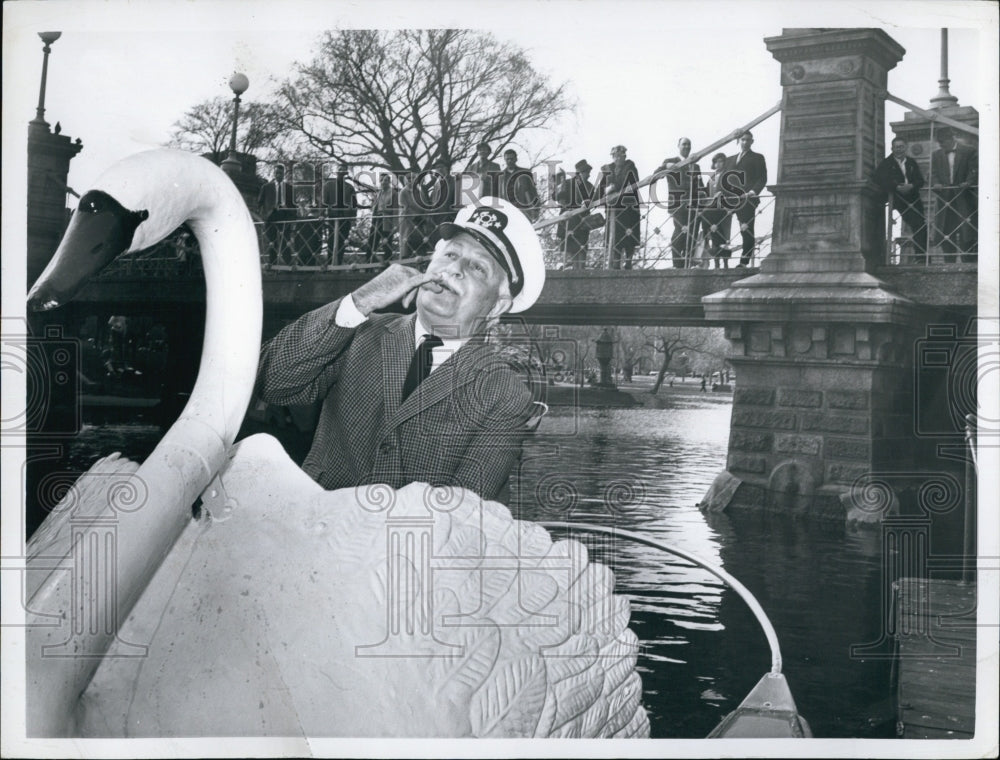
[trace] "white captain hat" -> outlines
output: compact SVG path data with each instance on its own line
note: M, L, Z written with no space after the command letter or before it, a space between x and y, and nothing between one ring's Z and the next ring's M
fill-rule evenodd
M524 312L537 301L545 282L545 268L540 240L531 223L522 211L507 200L491 196L486 196L460 210L454 221L441 224L438 229L442 237L447 240L462 232L466 233L482 245L499 264L508 277L513 301L510 313Z

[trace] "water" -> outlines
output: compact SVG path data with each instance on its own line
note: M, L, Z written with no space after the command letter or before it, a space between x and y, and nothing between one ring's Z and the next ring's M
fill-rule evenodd
M704 515L696 506L725 462L731 406L716 397L678 397L672 409L553 409L527 446L520 479L512 493L512 507L525 519L593 522L643 533L725 567L755 594L777 630L785 662L784 671L799 708L818 737L892 736L889 661L851 659L850 646L879 641L882 577L877 534L852 536L841 529L749 515ZM742 599L707 572L644 544L577 534L600 560L614 568L618 589L632 600L632 626L643 646L639 661L653 737L702 738L742 700L771 664L766 639Z
M880 640L883 584L878 533L851 535L840 528L746 514L704 515L695 506L725 462L732 397L699 394L670 396L664 408L588 409L553 408L526 446L519 477L514 480L510 504L513 512L526 519L592 522L641 532L717 563L737 577L758 598L777 630L784 658L784 671L800 711L818 737L892 737L889 660L851 658L850 646ZM632 600L632 626L642 644L639 662L653 737L702 738L741 701L771 664L765 635L741 599L705 571L646 545L579 533L596 558L614 568L618 590ZM87 426L67 450L69 469L86 470L96 455L118 450L141 461L161 436L156 426L127 425Z

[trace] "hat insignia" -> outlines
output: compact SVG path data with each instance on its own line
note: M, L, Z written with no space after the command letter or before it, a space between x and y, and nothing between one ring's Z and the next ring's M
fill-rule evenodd
M468 222L495 232L502 232L505 228L507 224L507 216L500 211L483 207L475 209Z

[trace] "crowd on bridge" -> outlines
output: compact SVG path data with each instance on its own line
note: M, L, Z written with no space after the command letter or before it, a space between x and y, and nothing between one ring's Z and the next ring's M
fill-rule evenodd
M595 182L591 182L593 167L585 158L575 162L573 174L551 167L541 183L530 169L520 165L514 148L502 150L503 167L494 160L494 149L484 141L462 171L453 172L449 161L440 159L426 172L382 172L374 184L352 177L344 163L317 188L319 212L310 228L295 222L309 215L296 192L301 183L288 182L283 165L275 165L274 179L261 187L258 200L267 265L295 263L299 265L344 265L348 246L361 251L366 263L408 260L430 254L437 240L437 229L471 199L494 196L511 202L542 227L557 225L548 239L564 269L584 269L595 265L612 269L632 269L638 249L645 247L642 222L651 204L665 207L673 224L669 245L672 267L727 268L738 244L738 268L752 266L759 254L757 219L768 178L767 159L753 149L754 134L746 130L738 135L735 153L715 152L706 173L692 156L691 139L680 137L675 156L667 157L646 180L621 144L610 149L611 162L601 165ZM933 241L943 253L956 253L962 261L974 261L977 247L978 152L958 142L953 131L946 127L937 131L938 149L932 153L930 169L936 206ZM891 213L897 212L911 233L904 241L914 255L923 257L928 247L928 228L921 191L926 184L917 161L907 154L907 142L899 136L892 141L892 154L879 164L871 179L886 195ZM359 236L359 214L367 210L367 228ZM595 247L592 232L603 230L603 241ZM556 214L555 221L540 219L545 208ZM648 185L648 201L643 201L638 190Z

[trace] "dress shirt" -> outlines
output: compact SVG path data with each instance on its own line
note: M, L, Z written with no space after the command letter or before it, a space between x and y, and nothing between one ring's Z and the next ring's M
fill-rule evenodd
M355 328L369 319L358 310L350 293L342 299L335 316L335 322L338 326L346 328ZM433 362L431 366L432 373L466 343L468 339L462 339L450 338L439 335L443 345L436 347L432 350ZM419 345L424 335L434 334L431 330L424 326L418 316L414 324L414 342L415 346Z
M905 158L901 160L897 160L897 164L899 165L901 172L904 178L904 183L909 183L910 181L907 172L906 162Z

